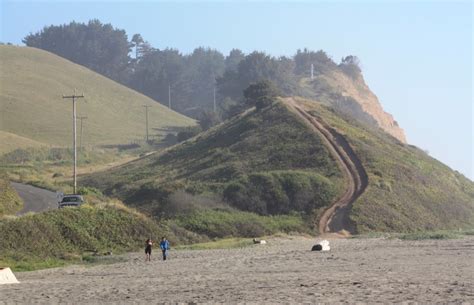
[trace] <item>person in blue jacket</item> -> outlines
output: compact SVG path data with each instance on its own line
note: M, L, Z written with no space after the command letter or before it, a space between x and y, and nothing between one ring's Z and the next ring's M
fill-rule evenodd
M167 237L162 237L162 239L160 243L160 247L162 251L163 255L163 260L166 260L167 258L167 252L169 249L169 241L165 238Z

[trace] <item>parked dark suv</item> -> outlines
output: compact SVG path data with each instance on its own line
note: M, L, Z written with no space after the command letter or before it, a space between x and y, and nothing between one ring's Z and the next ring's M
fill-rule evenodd
M81 205L84 201L82 196L81 195L71 194L67 194L63 196L58 203L58 208L69 207L77 207Z

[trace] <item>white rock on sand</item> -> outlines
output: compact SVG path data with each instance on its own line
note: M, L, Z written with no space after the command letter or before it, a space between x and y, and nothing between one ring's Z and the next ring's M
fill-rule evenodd
M5 284L15 284L19 283L15 276L11 270L11 269L7 267L8 268L0 268L0 285Z
M0 286L0 304L6 300L11 303L32 304L69 303L74 304L114 304L131 303L144 304L185 302L236 303L240 302L301 303L334 302L347 303L368 302L373 303L416 302L428 304L439 303L462 304L474 303L474 237L456 240L403 241L394 239L331 239L331 252L310 252L315 239L299 238L289 239L271 239L265 247L249 247L240 249L171 251L167 262L159 261L159 251L154 250L151 264L145 262L143 253L126 254L126 262L92 267L75 266L30 272L20 272L16 274L21 284Z

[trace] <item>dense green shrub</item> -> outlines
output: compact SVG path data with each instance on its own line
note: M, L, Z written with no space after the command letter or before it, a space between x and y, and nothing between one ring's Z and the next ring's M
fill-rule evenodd
M251 174L229 184L224 191L224 199L236 207L242 210L249 211L264 215L273 214L287 214L294 211L310 213L315 209L329 205L333 199L336 193L335 187L330 180L317 174L300 171L272 171L274 172L257 173Z
M202 130L200 126L194 126L192 127L187 127L182 129L184 130L179 131L177 135L177 140L178 142L182 142L195 136L201 132Z
M271 104L276 96L281 94L277 87L269 80L265 80L250 84L243 92L244 97L246 100L247 104L251 106L255 106L257 110L260 110L266 106Z
M282 232L286 233L295 232L308 232L307 226L299 215L263 216L258 215L253 213L237 211L207 210L198 210L191 214L180 217L175 221L178 225L190 231L213 238L234 237L238 236L245 237L255 237Z
M36 214L28 215L13 219L0 219L0 231L3 235L0 239L0 259L10 257L16 253L23 253L33 257L47 258L52 257L59 258L66 253L80 253L93 250L103 251L115 250L113 251L136 250L147 237L159 238L164 233L165 229L141 215L119 207L110 205L102 208L86 206L79 208L67 208Z

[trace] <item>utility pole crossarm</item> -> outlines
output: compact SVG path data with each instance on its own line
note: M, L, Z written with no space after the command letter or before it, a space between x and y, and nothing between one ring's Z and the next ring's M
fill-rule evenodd
M82 98L86 97L82 94L83 95L73 95L67 96L63 95L62 98L73 98L73 99L78 98Z

